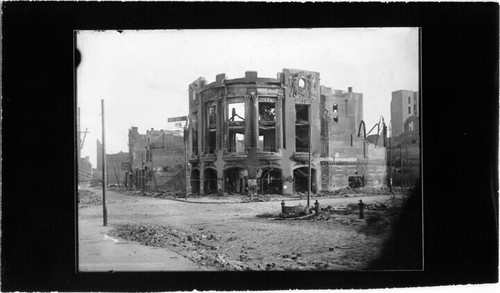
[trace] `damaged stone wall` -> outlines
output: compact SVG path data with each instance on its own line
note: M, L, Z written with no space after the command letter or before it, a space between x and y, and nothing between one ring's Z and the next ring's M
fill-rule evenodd
M272 167L281 170L282 194L292 194L296 188L294 181L294 173L304 181L299 169L307 165L309 148L312 156L313 179L313 189L319 191L348 187L349 176L364 176L366 184L370 186L379 186L384 184L385 164L385 150L372 147L362 138L357 137L358 128L363 118L363 94L354 92L351 86L346 91L320 86L320 73L293 69L284 69L274 78L261 78L253 71L246 72L243 78L229 79L223 74L217 75L215 81L207 84L204 78L200 78L189 85L189 127L190 131L189 140L192 145L188 150L189 163L197 168L196 174L199 178L199 188L194 188L202 194L215 188L207 188L207 182L217 182L223 192L228 189L224 170L234 167L247 166L249 185L258 182L257 170ZM235 147L236 141L241 143L242 148ZM235 133L240 134L241 138L234 138ZM312 132L309 139L309 126ZM209 170L216 170L216 174Z

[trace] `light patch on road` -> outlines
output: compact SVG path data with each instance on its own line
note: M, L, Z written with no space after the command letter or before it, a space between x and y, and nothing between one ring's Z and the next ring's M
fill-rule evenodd
M108 234L107 236L105 233L104 238L107 239L111 240L115 243L119 242L119 240L108 236Z

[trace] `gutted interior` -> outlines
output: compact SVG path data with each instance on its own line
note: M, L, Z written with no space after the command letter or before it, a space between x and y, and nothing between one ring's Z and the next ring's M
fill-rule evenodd
M246 194L248 190L248 172L246 169L234 167L235 168L229 168L224 171L224 182L225 191L229 193L242 194Z

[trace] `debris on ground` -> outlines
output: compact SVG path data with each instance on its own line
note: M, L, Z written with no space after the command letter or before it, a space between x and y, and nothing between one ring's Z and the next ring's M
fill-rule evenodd
M241 202L243 203L254 202L263 202L270 201L271 199L269 196L265 195L254 195L252 196L245 196L242 200Z
M211 234L200 233L196 232L187 232L174 229L161 225L155 224L118 224L110 231L110 235L122 238L129 241L135 241L147 246L166 247L175 250L182 255L204 266L210 266L225 270L244 270L243 262L231 259L224 253L229 249L223 250L220 242L218 238Z
M381 195L396 194L387 187L378 188L362 187L353 188L349 187L345 187L334 191L323 191L317 194L316 197L332 197L330 196L339 197L349 197L373 195Z
M102 196L91 190L87 189L80 189L78 192L78 207L81 208L98 205L102 205Z

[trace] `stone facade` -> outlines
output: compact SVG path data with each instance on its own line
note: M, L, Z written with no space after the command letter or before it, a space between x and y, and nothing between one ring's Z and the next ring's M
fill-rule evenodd
M350 87L347 91L334 90L320 85L320 73L304 70L284 69L274 78L260 78L255 71L246 72L244 78L229 79L223 74L216 75L216 81L209 84L201 77L189 85L189 145L188 155L191 168L191 192L200 194L234 192L272 193L287 194L307 191L309 149L311 153L312 183L311 188L313 192L332 190L348 186L354 177L361 177L366 186L381 187L385 184L386 166L384 146L369 144L365 136L359 137L356 132L363 119L363 97L361 93L354 93Z

